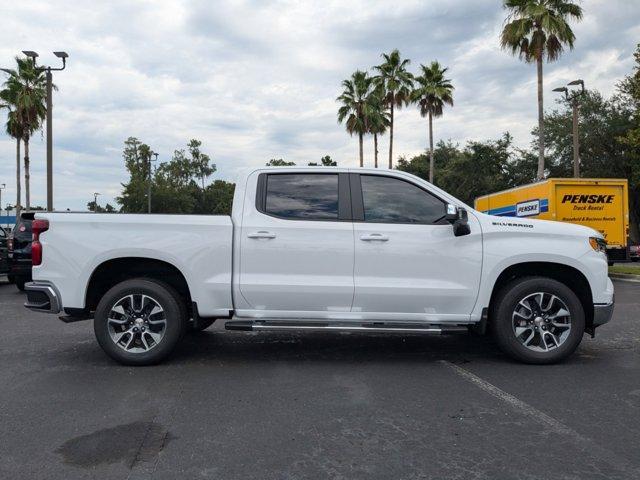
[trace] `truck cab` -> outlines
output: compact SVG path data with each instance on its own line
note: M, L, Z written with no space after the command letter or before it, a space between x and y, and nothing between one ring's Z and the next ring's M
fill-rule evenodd
M64 314L65 321L93 318L97 340L105 352L122 364L153 364L167 357L185 330L205 328L217 319L224 319L227 330L331 330L423 334L475 331L482 334L490 323L500 345L510 356L529 363L553 363L569 356L585 334L610 320L613 307L613 286L607 275L607 263L603 235L587 227L527 219L507 219L480 213L429 183L407 173L391 170L320 167L254 168L242 174L236 186L232 216L204 216L38 213L34 222L34 282L27 285L29 309ZM160 234L167 228L177 229L170 238Z

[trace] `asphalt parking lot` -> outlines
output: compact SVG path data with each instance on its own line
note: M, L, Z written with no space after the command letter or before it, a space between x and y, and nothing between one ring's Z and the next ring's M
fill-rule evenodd
M174 479L205 478L228 479L442 479L640 479L640 283L616 282L617 307L612 323L600 329L595 339L585 338L576 355L564 364L540 367L516 364L501 354L490 340L463 335L436 337L366 334L258 333L226 332L218 327L186 338L173 359L159 366L142 368L122 367L109 360L96 345L90 321L65 325L52 316L32 313L22 308L23 296L13 285L0 285L0 479Z

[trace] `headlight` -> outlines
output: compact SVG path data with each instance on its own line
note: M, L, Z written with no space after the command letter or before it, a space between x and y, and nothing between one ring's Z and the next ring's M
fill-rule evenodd
M606 254L606 242L603 238L597 237L589 237L589 242L592 248L596 251L598 251Z

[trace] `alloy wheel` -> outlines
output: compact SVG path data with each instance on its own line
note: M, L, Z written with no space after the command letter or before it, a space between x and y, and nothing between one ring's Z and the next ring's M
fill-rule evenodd
M528 295L519 301L512 314L512 324L514 334L520 343L529 349L538 352L547 352L561 346L568 339L571 329L571 314L564 301L557 296L547 292L538 292Z

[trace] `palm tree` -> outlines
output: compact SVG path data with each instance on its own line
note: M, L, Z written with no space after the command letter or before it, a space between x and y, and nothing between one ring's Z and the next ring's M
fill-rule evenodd
M34 62L29 59L16 58L17 70L8 70L9 77L5 82L0 97L7 103L14 107L15 119L21 131L25 149L24 154L25 180L25 194L26 208L30 209L30 169L29 146L30 137L39 129L46 114L46 79L43 71L35 67Z
M447 104L453 107L453 98L452 94L454 89L450 79L445 78L445 74L449 68L442 68L438 61L432 61L430 66L420 65L421 74L415 78L416 86L412 93L411 97L412 101L418 104L422 118L428 116L429 136L429 181L433 184L434 172L434 154L433 131L433 118L442 116L444 105Z
M16 202L15 206L16 210L16 215L19 216L21 209L21 150L22 130L20 125L16 118L16 115L14 111L10 111L6 125L6 133L16 140Z
M575 41L575 36L567 21L569 17L579 21L582 17L582 8L571 1L561 0L504 0L504 6L509 12L501 36L501 47L510 51L528 63L537 63L538 131L538 163L537 178L541 180L544 176L543 73L543 62L544 56L550 62L557 60L563 51L565 45L572 49Z
M378 86L367 98L368 110L366 122L367 124L368 133L372 134L374 138L374 164L375 168L378 168L378 135L384 134L390 125L390 115L385 106L385 100L384 102L385 93L382 86Z
M345 123L346 129L351 135L357 132L359 140L359 155L360 167L364 166L363 143L363 136L368 132L367 119L367 115L370 108L368 102L371 92L372 80L366 72L358 70L352 74L351 78L343 81L342 85L344 89L341 95L336 99L341 105L338 110L338 123Z
M390 109L389 138L389 168L392 169L393 159L393 147L394 107L400 108L409 103L411 91L413 87L413 76L406 69L410 62L410 59L402 59L398 49L394 49L390 54L382 54L384 61L381 65L375 66L374 69L377 73L376 79L376 83L382 87L384 91L384 98L386 106Z

